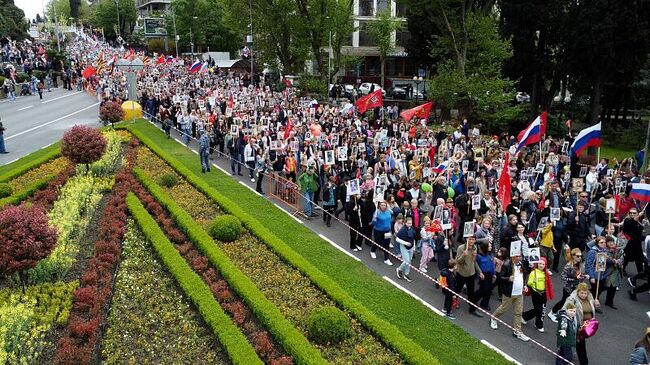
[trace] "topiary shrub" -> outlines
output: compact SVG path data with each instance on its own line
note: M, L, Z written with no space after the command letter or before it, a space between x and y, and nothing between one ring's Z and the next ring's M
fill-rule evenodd
M87 126L79 125L75 125L69 130L65 132L61 144L61 154L66 157L75 164L86 164L86 171L88 171L90 164L100 159L106 150L107 142L105 138L99 130Z
M351 326L348 318L345 313L333 306L325 306L315 309L310 315L308 319L307 327L310 338L316 342L322 344L335 344L340 342L346 338L351 334Z
M176 175L169 173L167 173L159 177L158 183L162 186L166 187L167 188L171 188L178 184L178 179Z
M3 198L10 196L13 192L13 188L12 187L9 183L0 183L0 199Z
M243 234L244 230L242 224L238 218L232 215L221 215L214 219L209 228L209 232L212 237L220 241L227 242L231 242L239 238Z
M106 126L109 122L112 125L120 121L124 118L125 113L120 104L116 102L107 102L100 108L99 115L100 119Z

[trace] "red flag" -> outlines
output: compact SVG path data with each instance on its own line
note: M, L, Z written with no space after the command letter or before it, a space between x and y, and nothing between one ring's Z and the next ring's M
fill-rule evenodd
M377 107L381 107L383 105L382 90L378 88L377 90L357 100L356 105L358 111L362 114L367 110L371 108Z
M431 109L433 104L433 100L424 104L415 107L410 109L405 110L400 113L400 117L401 117L408 122L414 117L421 118L421 119L428 118Z
M293 128L293 124L290 118L287 123L287 126L284 133L284 137L285 141L288 137L289 138L291 132Z
M544 136L545 136L546 132L547 118L547 113L545 110L540 116L541 121L540 125L541 129L541 135Z
M571 121L572 123L571 119L568 119L565 123L565 124L570 131L571 128Z
M508 171L509 161L509 153L506 153L506 157L504 162L503 169L499 178L499 182L497 199L501 204L502 209L505 213L506 208L510 205L511 199L511 180L510 175Z
M157 65L162 64L166 63L165 62L165 58L164 54L160 54L162 55L157 59L156 63Z
M87 79L96 74L96 70L94 67L90 66L88 67L86 67L82 72L82 76Z

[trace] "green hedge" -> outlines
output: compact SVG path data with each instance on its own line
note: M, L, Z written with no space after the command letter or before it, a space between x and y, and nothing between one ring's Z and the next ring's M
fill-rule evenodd
M60 154L60 143L58 142L19 159L9 164L0 167L0 182L7 182L42 164L59 156Z
M250 307L257 317L289 354L293 356L298 364L327 364L319 350L312 346L306 338L284 317L277 307L270 302L252 281L233 264L225 253L191 216L181 208L163 191L161 187L138 168L133 171L145 187L154 197L158 202L168 210L172 218L176 223L203 254L207 256L210 262L220 273L233 289L246 303Z
M132 133L137 137L155 153L162 158L191 184L219 204L223 210L239 218L248 229L287 262L305 275L332 299L356 318L377 337L399 354L407 362L411 364L440 364L439 360L403 334L398 328L377 316L352 297L328 276L324 274L270 231L267 227L243 209L240 204L235 203L218 192L197 176L167 152L163 150L148 137L135 128L131 128ZM278 220L285 217L277 217Z
M185 293L196 306L206 322L211 328L226 351L233 364L264 364L257 355L254 349L243 334L232 321L214 298L210 290L198 275L191 268L165 235L134 194L130 192L127 198L127 204L131 213L147 238L151 243L167 268Z
M37 191L42 189L51 181L57 176L55 175L49 175L34 183L30 186L26 188L21 191L14 192L12 195L2 199L0 199L0 207L10 204L16 205L29 197Z

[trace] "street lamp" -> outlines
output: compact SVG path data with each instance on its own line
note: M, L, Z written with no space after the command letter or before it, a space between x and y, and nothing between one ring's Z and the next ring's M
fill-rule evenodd
M190 37L191 55L192 53L191 57L194 57L194 47L193 38L192 27L190 24ZM196 20L199 18L195 16L191 17L195 20Z
M135 122L135 102L137 101L136 76L137 72L143 70L145 66L142 60L139 57L131 61L124 59L120 59L116 64L116 69L123 71L127 74L128 88L128 97L132 102L132 122Z
M418 101L419 84L423 82L423 78L420 76L413 76L413 80L416 84L415 97L415 102L417 105Z

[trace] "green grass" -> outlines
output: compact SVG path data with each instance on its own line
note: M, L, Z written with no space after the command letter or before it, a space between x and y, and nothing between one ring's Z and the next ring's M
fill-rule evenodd
M199 158L188 149L174 141L169 139L157 128L146 122L141 121L126 126L135 133L146 136L147 142L165 153L167 159L174 159L191 171L214 191L231 199L231 203L255 218L270 232L330 279L354 299L382 320L389 323L445 364L510 364L503 357L482 344L475 338L459 327L442 318L413 298L394 287L365 266L346 256L323 240L306 227L281 212L270 202L253 194L230 177L216 170L206 174L197 174L200 169Z
M601 148L600 155L601 158L608 158L611 162L611 159L615 157L619 162L626 158L634 157L638 149L631 149L626 146L604 146L604 144Z

